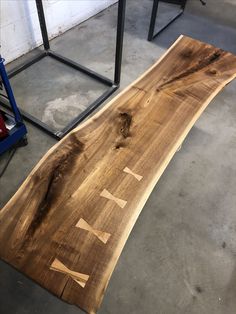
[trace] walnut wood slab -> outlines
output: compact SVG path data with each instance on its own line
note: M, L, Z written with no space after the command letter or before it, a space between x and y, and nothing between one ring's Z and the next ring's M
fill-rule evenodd
M107 105L98 113L73 131L48 152L33 170L16 194L0 212L0 258L7 262L65 301L77 305L89 313L95 313L100 305L110 277L127 239L150 193L173 156L195 122L215 95L236 76L236 57L229 53L187 37L181 36L160 60L138 80L130 86Z

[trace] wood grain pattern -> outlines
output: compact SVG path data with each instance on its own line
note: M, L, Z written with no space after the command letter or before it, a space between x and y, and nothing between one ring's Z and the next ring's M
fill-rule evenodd
M79 306L89 313L94 313L98 310L111 275L131 230L153 188L178 148L196 121L209 103L222 88L236 76L236 57L229 53L187 37L180 37L164 56L140 78L119 95L94 116L73 131L48 152L33 170L16 194L0 212L0 258L13 266L65 301ZM75 226L82 217L95 230L102 230L111 235L106 245L91 233ZM139 181L123 171L126 167L143 178ZM117 198L126 203L117 204ZM81 273L89 277L81 278Z

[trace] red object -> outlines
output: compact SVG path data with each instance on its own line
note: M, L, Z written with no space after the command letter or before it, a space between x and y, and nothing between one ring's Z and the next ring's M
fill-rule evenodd
M8 134L8 130L6 128L4 120L2 115L0 112L0 139L5 138Z

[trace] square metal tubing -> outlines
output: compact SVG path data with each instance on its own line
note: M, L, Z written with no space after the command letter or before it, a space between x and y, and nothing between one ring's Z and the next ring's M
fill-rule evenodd
M163 2L172 3L178 5L180 5L180 12L176 15L165 25L156 33L154 33L158 10L159 2L162 0L153 0L153 4L150 22L148 37L148 41L151 41L157 36L164 30L179 17L183 14L186 4L187 0L163 0Z
M41 32L43 41L44 51L37 56L29 60L25 63L17 67L8 73L8 77L11 78L45 57L50 57L85 74L109 87L101 96L88 106L89 107L80 114L65 127L59 131L55 131L49 126L27 112L21 109L21 114L25 119L50 135L57 139L61 139L77 125L87 117L109 97L113 93L118 89L120 84L121 70L122 59L123 43L124 28L125 14L126 0L118 0L118 16L117 21L116 44L115 62L114 81L98 73L55 52L51 50L49 41L42 0L35 0L36 2L37 9ZM3 104L6 108L10 108L9 104L4 102Z

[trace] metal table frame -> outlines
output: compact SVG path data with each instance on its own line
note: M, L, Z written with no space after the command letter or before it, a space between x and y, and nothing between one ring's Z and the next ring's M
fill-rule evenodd
M154 33L158 10L159 2L162 0L153 0L153 4L150 22L148 37L148 41L151 41L157 36L164 30L179 17L183 14L186 4L187 0L169 0L171 1L166 0L163 2L169 2L175 4L180 5L180 9L181 11L176 15L165 25L156 33Z
M61 55L51 50L49 42L42 0L35 0L38 14L43 42L44 50L41 54L29 60L25 63L17 67L8 73L8 77L11 78L31 66L45 57L50 57L85 74L109 87L101 96L88 106L89 107L71 121L66 127L59 131L56 131L52 128L37 118L25 111L21 109L21 114L25 119L57 139L61 139L63 137L71 130L82 121L99 106L113 93L119 88L120 83L122 58L125 12L126 0L118 0L118 12L117 25L116 42L115 63L114 80L111 80L102 75L97 73L92 70ZM9 108L9 104L5 104L5 107Z

